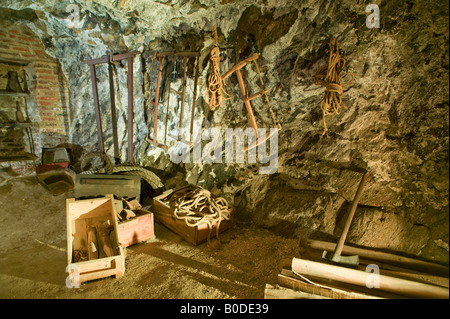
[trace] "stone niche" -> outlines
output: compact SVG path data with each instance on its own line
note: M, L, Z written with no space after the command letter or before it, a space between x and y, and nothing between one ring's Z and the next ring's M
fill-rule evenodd
M42 148L49 147L54 147L59 144L68 142L69 108L69 103L67 82L61 72L59 62L46 54L41 39L26 26L15 22L19 15L7 15L8 10L2 10L2 18L0 36L0 157L2 164L2 171L11 168L19 175L26 174L34 169L35 164L40 161Z

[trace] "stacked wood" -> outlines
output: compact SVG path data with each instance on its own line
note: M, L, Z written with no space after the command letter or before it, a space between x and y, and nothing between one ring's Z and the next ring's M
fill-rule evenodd
M371 249L358 248L344 245L342 255L358 255L360 259L359 269L351 269L322 259L321 255L324 250L331 251L335 250L336 244L327 242L307 239L301 242L301 258L293 258L289 269L282 269L278 277L278 285L293 290L328 298L339 299L382 298L407 299L414 298L449 299L449 275L448 266L443 265L432 262Z

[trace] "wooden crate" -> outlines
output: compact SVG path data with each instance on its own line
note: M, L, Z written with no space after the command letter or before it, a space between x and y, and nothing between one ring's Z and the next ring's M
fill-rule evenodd
M105 197L92 199L76 200L73 198L66 199L67 231L67 249L69 278L72 285L75 286L87 281L113 276L117 278L123 276L125 269L125 249L119 245L117 221L115 211L113 205L113 195L106 195ZM87 234L87 228L94 225L99 222L108 222L113 228L114 232L111 241L112 245L115 249L116 255L108 257L76 262L74 260L74 252L80 249L87 250L88 241Z
M151 239L155 237L154 230L154 218L153 213L142 209L135 211L136 216L128 220L124 221L118 223L118 227L119 241L123 247L127 247L147 240Z
M214 238L216 235L217 223L214 222L211 233L206 223L193 227L187 225L184 220L177 219L174 215L174 210L162 200L176 190L171 189L158 196L153 198L153 208L155 221L162 224L176 233L189 243L196 245L206 242L210 232L210 238ZM233 225L235 209L231 208L229 220L222 219L220 223L219 233L220 233L230 228Z

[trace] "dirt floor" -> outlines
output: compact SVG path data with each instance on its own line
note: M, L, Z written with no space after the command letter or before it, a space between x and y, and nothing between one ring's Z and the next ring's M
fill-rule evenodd
M62 195L54 196L38 183L35 177L13 179L3 183L0 188L0 298L44 298L48 299L63 298L133 298L190 299L263 298L266 283L275 285L280 263L284 259L290 259L298 254L299 244L298 240L279 237L267 230L236 224L232 228L221 234L220 241L216 239L196 247L186 242L180 237L162 225L155 224L155 232L156 238L127 248L126 271L122 278L106 278L82 284L80 288L67 288L66 283L67 271L65 199L74 196L71 192Z

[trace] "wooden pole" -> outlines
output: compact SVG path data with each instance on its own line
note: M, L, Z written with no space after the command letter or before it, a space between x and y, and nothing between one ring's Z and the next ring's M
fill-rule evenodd
M401 266L405 268L414 269L435 275L449 277L449 267L447 266L397 255L384 252L343 245L342 253L346 255L357 255L364 258ZM302 244L313 249L333 251L337 244L318 240L307 239L307 240L302 241Z
M341 236L335 250L334 254L336 255L340 255L346 239L350 226L352 221L363 190L365 184L369 176L369 173L370 172L366 171L363 176L361 180L356 193L353 200L352 205L349 211L347 219Z
M379 283L379 288L372 288L412 297L418 298L449 299L449 289L442 287L383 275L379 275L372 273L358 270L301 259L293 258L292 263L292 271L299 273L306 276L313 276L322 278L356 285L366 287L371 278L376 278Z

